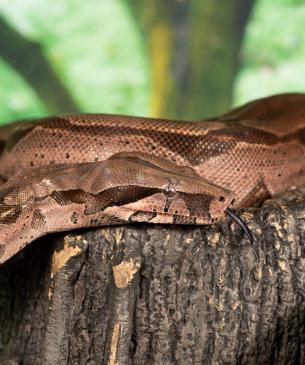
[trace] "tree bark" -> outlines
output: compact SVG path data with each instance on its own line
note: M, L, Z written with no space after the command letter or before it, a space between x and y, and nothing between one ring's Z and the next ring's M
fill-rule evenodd
M305 188L292 190L275 199L266 201L261 208L239 211L256 238L252 246L235 223L227 219L220 224L205 227L177 226L157 226L144 224L78 231L74 233L47 236L33 243L12 259L0 267L0 364L21 364L25 365L48 364L271 364L305 364L305 255L304 242L305 212Z
M216 1L212 0L201 1L197 0L150 0L144 2L140 0L129 0L128 3L142 32L147 51L150 64L152 88L152 116L182 119L201 119L219 114L227 110L231 104L234 80L238 70L241 45L245 28L255 1L249 0Z
M75 112L80 110L70 95L69 92L49 63L39 43L30 40L19 33L12 27L0 16L0 56L24 78L37 94L48 110L52 114Z

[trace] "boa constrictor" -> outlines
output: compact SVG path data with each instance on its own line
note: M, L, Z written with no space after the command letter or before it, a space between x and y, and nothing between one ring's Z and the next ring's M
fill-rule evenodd
M226 212L236 219L229 206L244 207L259 203L267 197L286 189L291 185L305 184L305 94L283 94L255 101L209 121L177 121L99 114L66 115L18 125L14 132L4 127L0 132L4 140L2 156L0 162L0 174L5 182L0 188L0 263L4 262L36 238L47 233L85 227L144 221L154 223L193 224L211 224L222 218Z

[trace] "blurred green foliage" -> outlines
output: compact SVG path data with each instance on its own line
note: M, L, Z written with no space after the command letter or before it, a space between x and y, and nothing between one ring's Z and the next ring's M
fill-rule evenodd
M133 114L145 114L149 89L146 68L146 63L139 33L135 27L128 9L120 0L103 1L93 0L86 2L78 0L69 0L62 2L47 2L43 0L24 0L0 1L0 11L11 24L24 35L41 43L50 62L63 80L83 112L95 112ZM47 113L34 91L7 65L0 62L0 122L21 118L43 115Z
M8 22L28 38L38 41L42 45L48 59L66 85L83 112L98 112L140 115L147 115L150 85L142 39L125 2L118 0L92 0L88 2L77 0L67 0L63 2L47 2L43 0L0 0L0 11ZM235 104L239 104L258 97L286 91L305 91L305 33L303 28L305 23L305 2L301 0L258 0L250 23L247 29L243 50L242 64L235 86ZM34 91L10 66L0 59L0 123L15 119L46 115L47 111Z
M235 105L260 97L272 94L293 91L305 92L305 33L304 29L305 21L305 0L259 0L256 5L252 19L247 28L243 50L243 63L235 85Z

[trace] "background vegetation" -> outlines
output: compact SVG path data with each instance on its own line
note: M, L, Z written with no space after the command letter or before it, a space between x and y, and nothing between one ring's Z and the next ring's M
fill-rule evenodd
M66 112L96 112L129 114L158 117L189 118L202 118L226 111L230 106L243 103L254 98L286 91L305 91L305 0L221 0L217 1L183 0L148 0L144 2L135 0L93 0L89 1L73 0L50 2L43 0L0 0L0 124L22 118L35 117Z

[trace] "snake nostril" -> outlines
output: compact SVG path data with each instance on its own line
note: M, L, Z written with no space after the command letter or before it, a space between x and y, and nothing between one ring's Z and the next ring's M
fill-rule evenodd
M225 201L225 197L221 196L220 195L219 200L220 202L224 202Z

